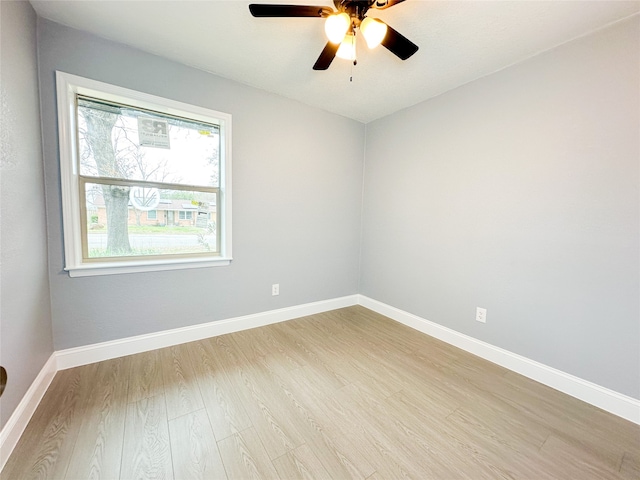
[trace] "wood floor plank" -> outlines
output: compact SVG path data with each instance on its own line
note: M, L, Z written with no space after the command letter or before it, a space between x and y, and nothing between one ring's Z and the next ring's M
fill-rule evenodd
M496 439L506 451L510 448L532 452L538 452L550 434L551 430L516 414L511 410L495 408L489 408L483 403L479 403L473 406L466 404L448 416L449 421L455 421L466 431L474 435L478 434L489 438Z
M278 474L279 478L291 480L310 480L315 479L319 480L331 478L329 474L308 445L304 444L297 448L272 461Z
M125 479L174 479L166 409L164 394L160 394L128 404L127 410L122 463L120 478Z
M299 418L302 418L309 427L306 439L309 446L312 447L318 458L333 478L366 478L375 470L363 453L367 446L359 445L359 441L352 436L345 436L345 432L337 422L341 419L333 415L326 402L326 396L316 395L310 386L311 380L304 375L297 375L303 372L297 370L288 378L289 386L286 390L289 401L293 404Z
M35 411L31 419L0 474L2 480L23 476L27 479L33 464L35 455L40 447L41 438L45 433L50 423L59 413L63 404L63 400L73 382L71 380L74 373L71 369L56 373L41 402Z
M264 335L259 330L261 329L252 329L245 331L237 332L228 338L233 340L234 346L239 347L237 351L241 351L243 357L249 360L253 360L258 357L263 356L270 353L269 348L264 341Z
M90 385L89 379L95 377L96 364L61 371L57 373L45 397L38 408L2 472L3 478L14 479L61 479L65 477L82 421L82 413Z
M133 355L130 360L130 377L128 393L128 402L136 402L142 399L152 397L164 392L164 386L162 376L162 366L160 358L161 353L160 349Z
M389 442L391 446L384 449L389 452L393 451L407 472L418 470L418 474L410 476L432 478L465 478L467 472L474 472L473 476L479 478L492 478L493 472L471 455L465 454L463 446L457 438L459 433L448 424L445 413L447 409L430 411L428 403L426 407L420 402L414 403L406 400L401 392L385 399L378 399L362 384L356 383L339 391L338 401L352 409L352 416L360 417L363 424L370 425L373 433L377 438L377 443L383 445ZM389 475L384 465L376 471L383 477ZM423 414L428 415L429 419L428 425L418 417ZM419 395L414 396L419 399Z
M331 424L335 425L339 434L358 450L375 471L385 478L421 478L424 474L410 457L402 444L398 442L398 438L385 422L374 421L372 417L363 412L359 405L349 396L344 393L353 387L347 386L339 391L324 398L322 402L326 417L331 419Z
M415 335L416 331L410 327L394 322L389 322L388 318L360 306L355 306L352 313L353 317L347 323L348 327L359 333L358 337L370 344L378 346L372 351L382 351L387 350L396 352L411 353L419 351L437 351L439 355L444 357L449 361L453 361L459 357L461 351L435 338L424 335Z
M98 364L95 376L95 383L89 391L87 402L82 418L80 430L66 475L67 480L86 479L114 479L119 477L126 413L130 356L106 361Z
M424 468L438 468L450 472L454 472L454 476L464 476L469 472L474 472L474 478L490 479L495 478L517 478L517 472L510 463L498 456L475 437L469 436L460 425L438 415L431 415L428 408L422 408L419 399L415 402L416 396L409 397L404 391L384 401L392 408L390 415L394 417L394 422L404 430L409 438L413 438L417 446L421 447L429 457L429 462L435 466L425 465ZM507 458L513 452L505 450L501 453Z
M460 406L466 397L473 394L466 385L460 386L459 382L455 382L444 373L444 367L430 361L425 361L423 355L413 354L392 354L386 357L380 357L376 355L369 355L369 362L363 362L360 370L372 372L355 378L353 383L357 383L385 397L391 396L400 391L414 393L421 398L433 400L431 407L442 411L444 417ZM378 381L376 376L382 376L382 381Z
M638 444L638 450L632 453L630 452L625 452L623 459L621 463L620 472L621 477L626 480L636 480L640 479L640 444Z
M270 348L267 355L275 357L284 368L292 369L302 367L305 363L304 359L299 350L292 341L292 336L288 334L279 327L284 324L275 324L273 329L259 329L268 333L267 337Z
M624 445L640 441L640 428L629 427L630 423L611 418L610 414L562 393L516 374L508 373L506 382L492 386L491 394L500 402L511 407L528 420L548 427L556 437L590 452L593 456L613 469L617 469L621 462L624 451ZM618 424L620 428L611 428Z
M604 462L602 462L595 458L587 451L583 449L577 444L571 444L559 438L554 435L550 435L540 451L542 458L548 461L548 464L555 467L552 473L555 477L570 478L578 478L586 480L601 480L618 479L622 478L618 473L612 469Z
M233 479L250 479L254 480L263 479L273 479L278 478L277 473L267 453L256 432L252 427L236 433L218 442L218 445L222 459L228 478Z
M521 429L508 428L508 422L492 423L492 417L483 418L463 409L458 409L447 418L456 428L462 438L476 446L477 451L481 452L483 460L490 465L495 465L508 472L515 478L522 478L553 479L554 475L550 471L551 463L540 457L538 452L542 444L523 440Z
M304 438L292 421L281 393L269 380L265 369L260 365L247 359L242 355L242 351L232 338L228 338L227 342L221 341L216 345L227 351L227 358L233 358L233 364L225 366L228 377L233 379L238 396L248 414L254 429L265 446L270 458L274 459L304 443Z
M246 395L242 396L241 400L250 413L253 425L271 458L276 458L283 454L304 444L304 435L296 423L295 418L292 414L283 393L277 388L277 384L271 382L266 374L266 369L262 368L257 364L250 364L241 374L244 383Z
M378 472L375 472L369 476L366 480L384 480L384 476L383 478Z
M300 367L304 363L299 357L296 351L289 342L289 338L281 333L277 328L272 328L268 329L254 329L234 334L233 338L236 343L241 349L245 357L250 360L268 355L279 360L282 366L291 369Z
M394 358L389 360L381 359L377 361L393 364L389 368L403 381L404 391L408 392L416 387L410 382L419 383L421 390L435 390L443 397L448 397L457 404L467 401L473 403L485 397L490 397L491 393L487 391L483 383L479 386L460 373L459 369L452 368L453 361L449 362L443 360L437 353L429 352L413 352L412 354ZM476 357L469 355L464 361L473 361ZM494 382L502 376L491 375ZM461 356L457 361L466 357Z
M190 345L178 345L173 347L165 348L160 351L164 389L167 407L167 412L169 420L203 409L204 405L201 394L189 354Z
M327 383L334 389L338 389L350 383L350 380L345 377L345 366L339 363L338 358L335 357L335 353L331 354L327 352L326 345L321 345L326 339L316 332L312 334L305 330L305 337L297 337L294 341L297 348L300 354L303 358L303 364L317 369L325 375Z
M222 480L227 478L226 474L218 448L206 411L202 409L179 417L169 421L169 429L174 473L176 479L195 480Z
M305 367L300 369L291 370L283 377L278 376L276 372L270 371L269 375L276 386L280 388L290 405L289 411L291 416L295 417L300 430L303 431L304 437L327 471L331 472L330 478L363 478L372 468L362 454L362 446L358 444L360 439L351 436L351 432L347 432L336 426L338 420L327 415L330 411L326 409L326 397L333 392L329 389L322 389L322 376L316 376L317 368ZM267 359L256 359L264 366L267 372L274 364ZM316 389L316 383L320 388Z
M216 354L212 341L200 341L191 344L190 353L197 380L216 440L221 440L229 436L252 426L251 421L239 399L235 388L225 374L221 359Z

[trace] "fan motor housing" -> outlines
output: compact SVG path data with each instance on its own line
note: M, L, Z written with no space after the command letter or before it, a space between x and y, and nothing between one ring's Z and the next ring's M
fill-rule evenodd
M373 4L376 3L376 0L334 0L334 3L337 9L342 12L346 12L352 19L358 21L358 23L364 19L366 13ZM382 2L378 1L378 3L386 3L386 1Z

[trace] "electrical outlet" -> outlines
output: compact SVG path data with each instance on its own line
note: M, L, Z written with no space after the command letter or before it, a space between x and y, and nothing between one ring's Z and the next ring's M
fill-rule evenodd
M476 310L476 321L483 322L481 323L486 323L487 310L485 308L477 307Z
M273 284L272 287L272 296L276 296L279 295L279 284Z

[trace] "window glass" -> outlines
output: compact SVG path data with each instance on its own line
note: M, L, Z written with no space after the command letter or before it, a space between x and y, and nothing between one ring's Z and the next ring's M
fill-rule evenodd
M65 268L72 276L120 273L205 266L228 265L231 258L231 184L230 180L231 120L230 115L62 73L57 71L65 262Z
M159 182L197 186L219 187L219 165L220 139L219 126L184 119L79 96L78 101L78 116L80 167L81 175L87 176Z
M91 259L126 256L172 255L196 254L217 252L218 248L216 221L215 193L180 190L156 189L157 197L154 219L150 219L147 212L136 207L127 197L132 195L130 187L107 183L100 184L86 182L85 193L88 218L98 222L88 221L88 225L85 257ZM113 198L125 197L121 206L117 211ZM112 205L109 211L108 200Z

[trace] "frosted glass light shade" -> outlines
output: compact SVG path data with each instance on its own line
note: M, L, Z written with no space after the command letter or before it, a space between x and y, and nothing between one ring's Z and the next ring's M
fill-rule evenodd
M378 46L382 41L386 35L387 31L387 25L370 17L366 17L362 22L360 26L361 31L369 48L372 49Z
M351 24L351 20L348 14L344 12L341 13L330 15L325 22L325 32L330 42L334 43L338 43L342 42Z
M345 36L336 53L337 57L352 61L356 60L356 41L355 43L356 36L350 33Z

